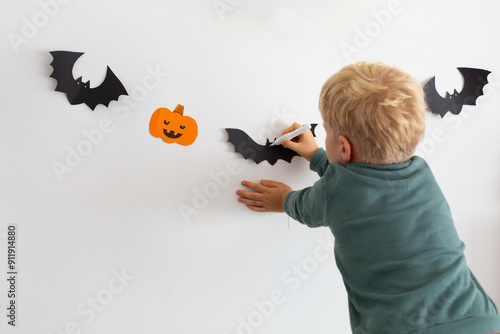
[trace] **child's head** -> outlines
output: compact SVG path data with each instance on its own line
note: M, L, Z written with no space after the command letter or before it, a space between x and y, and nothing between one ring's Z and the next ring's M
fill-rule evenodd
M324 121L332 130L334 136L346 136L355 148L358 162L374 164L387 164L403 162L411 157L424 133L425 123L425 100L422 86L408 74L397 69L380 63L367 63L361 62L343 68L327 80L323 87L320 95L319 108Z

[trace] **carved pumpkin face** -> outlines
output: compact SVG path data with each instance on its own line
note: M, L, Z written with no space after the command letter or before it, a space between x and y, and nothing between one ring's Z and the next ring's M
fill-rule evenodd
M168 108L159 108L152 115L149 126L150 132L152 136L159 138L168 143L177 143L184 146L191 145L196 139L198 132L198 127L196 122L192 117L182 115L184 107L182 105L178 105L172 113Z

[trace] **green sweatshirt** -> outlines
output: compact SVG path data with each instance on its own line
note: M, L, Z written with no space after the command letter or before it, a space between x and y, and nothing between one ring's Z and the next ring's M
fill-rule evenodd
M347 290L352 331L356 334L416 333L437 334L481 334L500 330L500 317L495 305L482 288L468 267L463 253L465 246L459 238L453 222L449 207L427 163L421 157L414 157L404 163L389 165L372 165L357 163L349 163L345 166L329 162L324 149L319 149L311 159L310 168L322 177L311 187L291 192L286 198L284 204L286 213L294 219L311 227L329 226L335 238L335 258Z

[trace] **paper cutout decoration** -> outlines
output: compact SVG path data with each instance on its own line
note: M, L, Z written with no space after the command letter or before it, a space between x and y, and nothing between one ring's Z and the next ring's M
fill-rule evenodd
M432 112L438 114L443 118L447 112L457 115L461 112L463 105L476 105L476 101L479 96L483 95L483 88L488 82L487 77L491 72L486 70L471 68L458 68L464 79L464 86L459 94L456 89L451 96L447 91L444 98L437 92L435 84L435 77L431 78L424 87L424 91L426 95L426 101L429 108Z
M258 164L266 159L272 166L276 163L278 159L284 160L290 163L294 156L299 156L299 154L292 150L284 147L282 145L270 146L273 141L266 140L266 145L261 145L257 143L243 131L239 129L229 128L225 129L228 134L228 142L234 145L235 149L235 152L242 154L245 159L250 159ZM311 131L315 137L315 131L317 124L311 124Z
M128 94L126 90L120 81L108 66L106 76L102 84L98 87L90 88L90 81L84 83L81 77L75 80L72 73L73 67L76 61L85 53L65 51L52 51L51 54L53 58L51 65L54 69L50 77L54 78L57 82L56 91L66 93L68 100L72 106L84 103L90 108L94 110L98 104L102 104L107 107L112 100L118 100L119 96Z
M149 125L150 134L155 137L159 138L168 143L177 143L184 146L191 145L197 137L198 133L198 127L196 122L192 117L182 115L185 107L179 104L174 110L173 112L166 108L160 108L155 111L151 117Z

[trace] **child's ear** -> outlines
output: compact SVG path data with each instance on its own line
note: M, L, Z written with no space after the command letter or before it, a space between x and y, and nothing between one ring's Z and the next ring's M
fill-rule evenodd
M352 144L346 136L341 135L340 134L339 139L341 143L341 157L343 161L343 162L347 163L351 161L352 159L352 148L353 150Z

